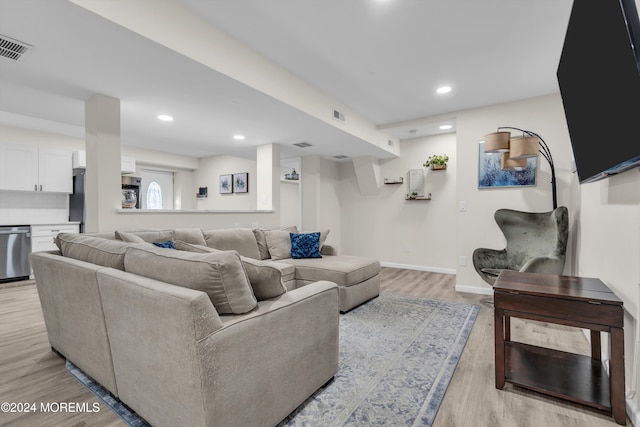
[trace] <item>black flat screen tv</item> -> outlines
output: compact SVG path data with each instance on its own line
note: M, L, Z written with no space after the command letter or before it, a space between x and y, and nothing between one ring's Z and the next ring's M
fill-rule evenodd
M557 77L563 104L578 175L580 183L592 182L640 166L640 21L635 0L574 0L557 73Z

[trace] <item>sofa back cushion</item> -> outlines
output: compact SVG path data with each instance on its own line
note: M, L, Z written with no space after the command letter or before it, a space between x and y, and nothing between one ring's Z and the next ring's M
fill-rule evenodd
M174 230L174 241L180 241L192 244L206 246L206 242L202 230L199 228L179 228Z
M115 231L116 239L128 242L136 243L149 242L147 243L161 242L165 242L170 240L174 240L174 230L152 229L125 229Z
M132 245L122 241L106 239L82 234L70 233L59 233L56 238L55 241L63 256L68 257L102 266L115 268L120 270L124 270L124 259L126 250Z
M205 292L208 296L219 314L241 314L250 311L258 305L238 253L227 251L208 253L197 253L154 247L149 245L130 247L126 252L124 259L125 271L173 284Z
M282 271L271 262L253 259L248 257L240 256L241 261L249 279L250 284L257 300L260 301L280 296L286 292L286 287L283 281ZM192 244L176 240L174 243L175 249L198 253L204 253L219 252L219 250L205 246Z
M255 259L261 259L256 240L253 231L249 228L235 228L231 229L209 230L203 232L206 243L206 246L224 251L231 250L237 251L240 255Z

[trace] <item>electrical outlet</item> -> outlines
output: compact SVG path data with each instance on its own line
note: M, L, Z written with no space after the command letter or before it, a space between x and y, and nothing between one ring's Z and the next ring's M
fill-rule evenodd
M459 260L458 262L460 266L466 266L467 264L467 257L465 256L459 256Z

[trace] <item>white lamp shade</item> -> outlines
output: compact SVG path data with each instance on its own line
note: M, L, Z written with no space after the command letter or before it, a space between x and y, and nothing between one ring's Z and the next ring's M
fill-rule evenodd
M528 158L537 157L539 152L539 139L536 137L530 137L515 138L511 139L510 144L510 159L515 160L527 159Z
M494 132L485 135L484 144L484 153L501 153L508 152L509 148L510 132Z

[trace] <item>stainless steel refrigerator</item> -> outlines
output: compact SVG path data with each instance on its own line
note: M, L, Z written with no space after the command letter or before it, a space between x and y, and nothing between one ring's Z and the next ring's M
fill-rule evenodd
M85 233L85 218L86 214L85 205L85 194L86 190L85 175L85 171L79 171L73 178L73 193L69 197L69 221L73 222L77 221L80 222L79 229L80 233Z

